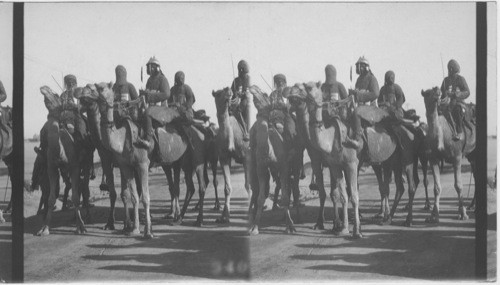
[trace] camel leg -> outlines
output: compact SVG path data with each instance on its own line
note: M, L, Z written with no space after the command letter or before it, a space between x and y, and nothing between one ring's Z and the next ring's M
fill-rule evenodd
M376 218L382 218L385 211L385 196L386 192L384 182L384 180L382 168L380 165L373 165L372 167L377 178L380 195L381 203L380 209L378 213L373 217Z
M100 155L103 174L103 178L105 176L107 189L109 191L110 203L110 208L106 225L102 228L105 230L115 230L115 225L114 227L115 219L115 206L117 197L117 193L114 184L114 179L113 168L111 158L106 156L104 160L105 155Z
M170 211L166 214L164 216L165 219L169 219L173 218L174 207L175 187L172 175L172 167L167 165L162 165L162 168L166 176L168 183L168 187L170 195L171 207Z
M469 162L471 166L472 175L474 176L474 184L476 180L476 174L475 159L473 158L468 158ZM478 188L474 187L475 188L473 198L470 204L467 208L467 210L475 210L475 209L476 189ZM496 180L496 170L494 176L495 178L495 182Z
M426 217L426 222L429 223L439 223L439 206L441 190L440 173L439 161L435 159L431 160L431 165L433 174L434 182L434 190L435 200L433 209L431 215L431 217L427 218Z
M395 176L396 191L392 208L389 217L388 224L391 223L400 201L405 191L404 183L403 178L403 167L401 164L400 157L396 157L393 166L394 178ZM414 192L413 191L413 175L412 164L404 166L405 169L406 179L408 181L409 189L409 213L406 220L411 222L412 216L412 208Z
M133 226L130 215L130 203L132 199L131 194L132 196L131 190L128 184L132 184L133 183L129 182L133 176L133 175L132 171L128 170L128 172L124 167L120 167L121 187L121 196L124 206L125 214L125 218L123 231L127 234L133 230Z
M316 177L316 183L318 187L320 202L320 207L318 215L316 224L313 226L313 230L314 229L324 230L324 206L326 198L326 192L324 186L324 181L322 168L321 164L318 159L314 159L314 162L311 162L312 167Z
M220 163L222 167L225 184L224 188L225 196L225 202L223 211L221 216L217 220L216 218L216 223L229 223L230 221L230 200L232 191L230 173L230 158L225 158L220 160ZM246 172L248 170L245 170L245 174Z
M52 214L52 210L56 202L56 186L59 182L59 171L57 167L52 166L48 164L47 167L47 173L49 180L49 184L50 188L47 200L47 207L45 213L44 221L41 229L37 232L36 236L45 236L50 234L49 227L51 220Z
M348 209L348 196L347 192L346 187L341 169L334 167L330 167L330 171L331 189L330 196L334 206L333 217L333 226L332 231L337 235L344 235L349 234ZM336 202L340 202L342 206L343 216L341 221L338 209L338 203Z
M278 201L279 193L282 187L280 186L282 186L280 177L277 177L276 182L276 184L274 194L272 210L278 210L280 207ZM276 175L272 175L273 177Z
M135 177L134 168L127 166L124 171L126 175L127 183L127 188L129 189L129 193L131 194L133 210L133 227L131 232L129 233L132 235L140 235L140 223L139 208L140 200L139 196L138 191L134 182Z
M78 234L84 234L87 232L85 227L84 222L81 216L80 207L80 171L79 167L76 165L71 168L70 174L72 193L72 197L71 197L74 207L75 214L76 220L76 228L75 233Z
M354 238L362 238L359 210L359 203L358 178L358 161L354 162L350 162L345 169L346 182L348 183L351 190L351 201L353 205L354 215L353 235L351 236Z
M463 187L461 179L461 169L462 161L461 156L457 158L456 158L453 164L454 171L455 189L457 193L459 204L459 212L458 219L461 220L466 220L469 218L466 212L466 208L465 208L462 195L462 191Z
M204 199L206 191L206 186L204 178L204 168L203 164L199 164L196 168L196 174L199 186L199 204L200 204L198 217L195 223L195 226L199 226L199 227L203 225L203 213Z
M299 211L301 206L302 206L300 202L300 195L299 182L300 178L301 164L294 164L296 165L292 165L293 177L291 180L289 175L290 182L290 186L289 186L293 194L294 200L294 205L296 212L296 223L301 223L300 215Z
M213 209L216 211L220 211L221 206L220 203L218 196L218 192L217 187L218 189L217 171L217 167L218 159L215 159L210 163L212 172L213 180L213 185L215 193L215 205Z
M285 233L292 233L296 232L293 220L292 220L289 208L290 208L291 189L290 184L290 172L289 174L290 167L286 161L286 157L281 157L281 164L279 167L279 176L280 184L282 187L282 205L284 208L285 218L285 222L286 226ZM298 205L296 208L298 209Z
M180 219L180 202L179 204L180 196L180 182L181 164L181 160L180 160L175 163L173 169L174 173L174 202L173 206L174 206L173 214L174 222L178 222Z
M179 223L182 223L185 213L186 212L193 195L195 191L195 189L193 181L193 174L192 169L184 169L185 182L186 186L186 192L184 201L183 206L181 210L180 216Z
M144 238L149 239L154 237L153 233L151 217L150 210L150 196L148 178L149 165L149 161L142 163L135 168L136 172L138 177L139 177L142 189L142 200L145 211L146 223L144 230Z
M410 164L406 166L405 170L408 183L409 203L408 214L406 220L404 224L405 226L410 227L412 226L413 210L414 197L416 192L416 188L414 178L414 172L416 165L414 164ZM396 198L394 204L393 208L393 212L391 212L391 216L393 216L397 205L396 204ZM404 185L403 184L402 188L404 192Z
M431 208L431 204L428 195L428 177L427 173L428 167L428 160L425 156L420 158L422 168L423 176L423 183L425 191L426 198L424 206L424 210L430 210Z
M254 206L254 210L255 216L251 224L249 231L248 230L249 235L259 235L259 230L260 220L262 216L264 206L266 198L266 187L268 186L270 175L267 165L266 165L261 162L257 160L256 162L256 168L255 170L258 182L258 194L256 198L256 205Z

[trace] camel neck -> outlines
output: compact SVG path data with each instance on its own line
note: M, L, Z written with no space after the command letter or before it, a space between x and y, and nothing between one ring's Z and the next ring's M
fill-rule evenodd
M436 106L432 109L434 110L426 110L426 115L428 127L429 128L428 133L430 135L437 135L438 125L438 113L437 106Z

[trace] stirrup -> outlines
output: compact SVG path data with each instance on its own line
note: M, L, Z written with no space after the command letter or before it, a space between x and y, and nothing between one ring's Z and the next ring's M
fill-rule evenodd
M143 148L148 149L150 148L150 144L149 141L144 140L140 138L137 138L136 142L133 144L136 145L138 147L139 147Z
M360 145L361 144L357 141L359 140L354 140L350 138L347 137L346 139L347 140L342 143L345 147L357 149L359 149Z

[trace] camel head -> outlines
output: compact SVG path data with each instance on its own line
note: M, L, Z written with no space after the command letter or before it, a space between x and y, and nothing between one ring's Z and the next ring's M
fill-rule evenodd
M307 98L310 103L314 103L317 107L322 107L323 99L323 97L321 89L321 82L314 82L310 81L312 82L304 83L304 87L307 94Z
M62 105L59 95L52 91L50 87L46 86L42 86L41 88L40 86L40 91L44 97L44 102L46 107L49 111L53 111L58 108Z
M108 107L113 107L114 99L114 92L112 89L113 84L111 82L107 83L105 82L95 84L95 87L99 98L98 103L101 105L100 103L104 102L106 103Z
M434 87L431 89L427 89L426 91L422 90L420 94L424 97L424 101L425 105L427 111L432 111L437 108L440 102L441 92L439 88L438 87Z
M228 103L231 98L233 95L232 91L228 86L224 88L217 91L212 91L212 94L215 100L217 111L217 113L222 113L226 111L228 107Z
M87 84L84 88L83 86L81 93L79 97L80 103L85 110L89 110L91 108L95 107L99 98L97 90L95 85L93 84Z
M270 102L268 94L264 93L258 86L254 85L253 85L248 88L249 92L253 95L253 101L255 106L257 110L262 111L266 109L270 109Z
M291 87L286 87L283 92L283 96L287 98L292 108L293 109L298 111L299 110L305 110L307 106L306 105L306 101L307 93L303 84L298 83Z

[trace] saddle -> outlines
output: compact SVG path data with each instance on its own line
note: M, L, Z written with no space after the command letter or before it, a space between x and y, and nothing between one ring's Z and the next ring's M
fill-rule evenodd
M390 117L390 116L388 112L382 109L375 106L369 105L361 105L357 107L357 112L360 117L367 122L372 125L373 125L380 122L385 119Z
M325 128L335 127L337 131L334 140L334 144L337 149L342 150L343 145L341 144L345 142L348 135L347 126L348 114L348 110L351 105L351 98L347 98L345 99L336 101L328 102L323 108L323 121Z

